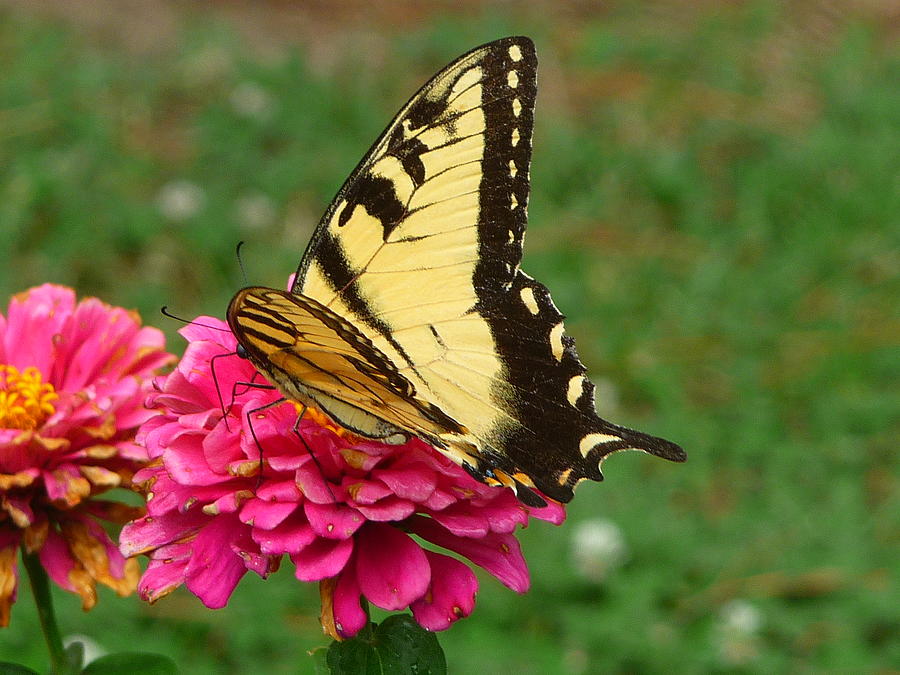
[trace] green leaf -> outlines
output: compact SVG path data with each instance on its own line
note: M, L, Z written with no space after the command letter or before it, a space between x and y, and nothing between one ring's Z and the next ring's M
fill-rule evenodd
M327 656L329 651L328 647L321 646L323 647L318 647L308 652L313 659L315 675L328 675L330 671L327 662Z
M0 675L40 675L37 672L25 666L9 662L0 662Z
M178 675L179 671L174 661L167 657L155 654L134 652L121 652L100 657L88 664L81 673L85 675L118 675L122 673L129 673L129 675Z
M362 631L356 638L332 644L327 655L327 664L332 675L406 675L411 672L420 675L445 675L447 671L445 657L436 636L422 628L408 615L393 615L370 631Z

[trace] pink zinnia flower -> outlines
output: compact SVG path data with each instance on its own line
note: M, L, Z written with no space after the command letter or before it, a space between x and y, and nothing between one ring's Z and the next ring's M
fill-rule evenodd
M7 626L17 590L17 546L37 555L51 579L64 589L80 595L84 610L96 604L96 582L105 584L124 596L133 591L139 576L137 564L122 557L100 522L125 523L141 511L117 502L96 499L97 495L115 487L129 486L132 477L146 459L146 451L132 440L138 427L153 414L142 405L155 370L173 358L164 351L164 337L158 329L141 327L137 315L90 298L77 303L73 290L48 283L12 297L6 316L0 315L0 625Z
M554 502L542 509L525 508L509 489L485 486L418 438L398 447L353 436L311 408L305 412L296 435L297 406L289 401L267 407L281 397L276 390L245 386L248 382L265 383L249 362L234 355L237 343L224 322L203 316L180 332L190 343L175 372L157 380L159 390L148 403L163 413L146 422L138 436L155 461L134 477L147 489L148 515L122 528L121 543L125 555L148 554L151 561L139 584L140 595L153 602L183 583L210 608L224 607L241 576L249 570L266 577L287 554L300 581L320 581L323 628L335 638L354 636L367 622L361 598L389 611L410 608L416 620L427 629L442 630L473 611L478 581L470 567L454 557L423 548L422 541L454 553L487 570L507 586L522 593L529 585L529 573L513 531L532 516L558 523L565 517L562 507ZM252 411L252 429L248 426L247 411ZM221 399L229 412L223 419Z

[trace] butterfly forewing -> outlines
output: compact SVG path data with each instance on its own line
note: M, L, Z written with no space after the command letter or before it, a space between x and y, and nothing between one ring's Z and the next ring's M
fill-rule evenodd
M321 407L346 428L371 438L389 438L399 433L414 434L439 444L439 435L452 429L459 434L465 430L430 403L417 399L414 387L372 343L351 324L313 299L274 289L252 287L241 290L232 300L228 313L228 322L252 362L289 398Z
M601 479L599 464L611 451L633 447L679 462L685 455L677 445L616 426L596 416L592 386L546 288L519 270L526 219L537 62L532 42L516 36L493 42L466 53L437 74L404 106L349 177L319 223L299 267L291 294L266 295L259 288L245 298L269 309L280 340L296 325L291 346L270 352L254 343L255 364L291 396L292 379L312 378L316 384L302 384L326 402L336 397L393 427L422 436L485 481L512 485L526 495L528 483L554 499L568 502L579 479ZM305 326L296 307L309 303L321 324L339 320L344 328L326 336ZM255 334L238 320L232 326L242 344ZM332 356L310 356L310 339L318 350L335 352ZM237 317L243 315L245 300L231 304ZM296 361L300 350L315 367Z

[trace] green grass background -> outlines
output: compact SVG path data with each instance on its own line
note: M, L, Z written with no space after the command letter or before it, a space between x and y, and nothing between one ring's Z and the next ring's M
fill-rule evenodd
M895 672L900 665L900 599L897 586L900 500L898 496L900 193L900 72L896 18L887 2L581 3L395 3L369 8L367 3L41 3L3 2L0 15L0 297L49 280L136 310L168 333L172 352L184 349L174 323L157 312L163 303L187 318L202 312L220 316L242 280L234 255L236 241L247 240L243 258L250 282L282 287L327 201L396 109L433 71L472 46L510 33L533 36L541 63L525 270L549 285L599 389L598 408L606 418L677 440L690 453L687 465L672 465L639 455L617 456L605 465L606 483L581 487L562 528L536 523L520 535L533 574L533 590L520 597L484 575L475 614L439 636L453 673ZM55 594L63 632L87 635L107 648L147 649L172 655L187 673L292 673L312 670L305 651L321 644L316 587L296 583L287 568L266 582L246 576L228 607L212 613L184 592L151 606L104 592L96 610L83 615L74 596ZM615 522L628 546L628 560L600 583L579 576L572 558L575 525L596 517ZM0 658L48 667L25 580L9 628L0 631ZM749 608L757 619L746 631L727 622L735 606ZM189 202L175 218L164 202L174 193Z

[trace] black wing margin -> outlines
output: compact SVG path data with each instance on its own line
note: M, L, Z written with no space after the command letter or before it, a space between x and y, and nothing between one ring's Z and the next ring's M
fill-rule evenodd
M575 350L574 340L563 332L563 317L550 298L547 288L520 270L529 192L529 173L537 62L532 42L518 37L501 58L485 62L485 67L498 72L488 72L485 81L497 85L497 91L485 90L485 99L498 99L507 94L500 73L511 70L511 60L522 60L518 72L527 74L516 83L516 95L524 105L514 111L517 124L511 128L508 107L486 106L486 147L480 195L479 256L473 279L479 301L474 309L487 321L504 366L505 384L494 393L498 403L519 423L500 426L488 452L489 463L510 474L525 473L543 494L562 502L571 501L575 485L583 479L602 480L600 462L616 450L637 449L673 461L685 461L686 453L672 442L615 425L599 417L595 412L594 388ZM529 132L529 137L510 132L510 128Z

